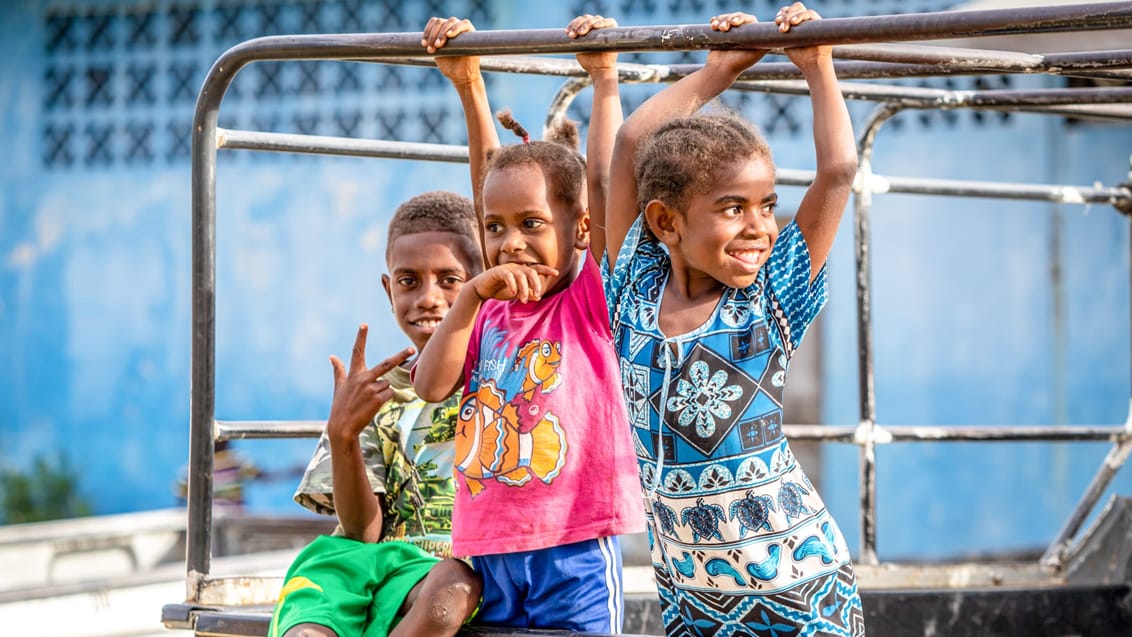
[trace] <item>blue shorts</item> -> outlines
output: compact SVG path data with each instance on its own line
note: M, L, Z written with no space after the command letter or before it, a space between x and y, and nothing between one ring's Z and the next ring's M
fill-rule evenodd
M473 623L499 626L565 629L579 631L617 634L621 632L623 616L622 558L619 537L613 536L531 551L472 557L473 568L483 576L483 599L480 610Z

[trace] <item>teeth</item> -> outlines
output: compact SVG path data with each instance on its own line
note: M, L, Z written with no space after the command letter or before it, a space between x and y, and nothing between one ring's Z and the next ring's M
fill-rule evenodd
M414 326L426 328L433 328L437 327L441 322L438 320L425 319L411 322Z

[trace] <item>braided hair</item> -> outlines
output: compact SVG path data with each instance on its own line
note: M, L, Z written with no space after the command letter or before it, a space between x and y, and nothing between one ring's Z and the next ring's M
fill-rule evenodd
M523 143L505 145L495 149L489 155L484 177L492 171L526 165L535 165L540 169L546 179L550 196L580 213L586 208L583 203L586 185L586 166L584 157L578 152L579 134L576 123L560 119L554 122L547 132L545 141L529 141L529 133L513 117L509 111L504 110L495 115L503 126L523 139Z

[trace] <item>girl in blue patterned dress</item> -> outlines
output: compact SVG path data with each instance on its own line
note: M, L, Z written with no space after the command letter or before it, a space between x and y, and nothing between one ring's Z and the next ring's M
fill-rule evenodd
M837 526L797 462L782 434L782 389L791 356L826 299L825 263L850 193L857 162L850 119L838 86L829 45L786 49L787 56L803 72L812 96L817 173L792 222L779 231L775 219L775 170L768 147L751 126L734 115L694 115L699 107L728 88L740 73L763 56L764 51L711 51L704 67L651 98L629 117L617 133L608 197L606 291L646 501L652 555L667 635L863 635L864 629L859 595L846 544ZM779 11L775 21L783 32L820 16L798 2ZM747 14L728 14L712 19L715 30L726 31L755 20Z

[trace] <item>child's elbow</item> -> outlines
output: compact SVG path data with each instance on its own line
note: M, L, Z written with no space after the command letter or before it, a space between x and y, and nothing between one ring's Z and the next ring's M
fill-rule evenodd
M427 377L423 380L418 374L413 383L414 390L418 397L427 402L435 403L444 401L453 393L454 389L442 387L440 383L436 382L431 382Z
M634 121L634 118L630 117L624 121L617 131L614 148L615 152L619 150L623 151L635 149L648 134L648 128L642 124Z
M413 385L415 393L423 400L426 402L440 402L447 396L441 396L441 392L433 386L427 383L416 381Z
M823 167L823 171L830 182L845 185L852 185L858 170L858 163L856 154L854 153L838 159Z

